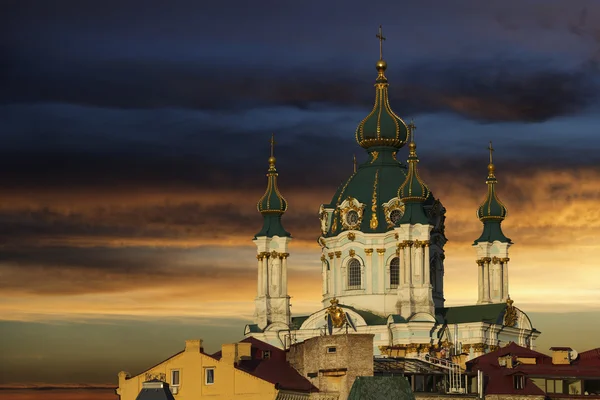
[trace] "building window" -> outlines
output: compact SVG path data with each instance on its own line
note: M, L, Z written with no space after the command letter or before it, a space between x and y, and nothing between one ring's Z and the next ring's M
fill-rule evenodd
M399 265L399 259L400 258L396 257L391 260L390 267L390 287L393 288L397 288L399 284L399 275L400 277L399 270L400 266Z
M171 370L171 386L179 386L180 384L180 371L178 370Z
M215 369L213 368L205 368L205 385L210 385L214 384L215 376Z
M271 351L269 350L263 350L262 356L264 356L261 358L266 359L270 359L271 357Z
M361 289L361 269L360 262L356 258L352 258L348 264L348 289Z
M523 375L514 375L513 378L514 388L517 389L524 389L525 383L525 376Z
M337 350L336 347L327 347L327 353L336 353Z

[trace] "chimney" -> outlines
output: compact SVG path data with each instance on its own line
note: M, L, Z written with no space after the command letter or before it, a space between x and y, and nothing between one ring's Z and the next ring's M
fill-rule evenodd
M573 350L569 347L551 347L550 349L552 352L552 363L555 365L561 365L570 364L571 360L570 354Z
M203 340L201 339L197 339L193 340L186 340L185 343L185 352L190 352L201 353L203 350L202 346Z
M224 344L222 346L222 354L221 361L225 362L229 364L235 364L242 360L251 359L251 343L243 342L238 342L240 343Z

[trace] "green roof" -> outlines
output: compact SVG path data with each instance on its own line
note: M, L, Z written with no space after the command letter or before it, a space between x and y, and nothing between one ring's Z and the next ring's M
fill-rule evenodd
M382 59L377 63L378 75L375 85L376 91L376 96L374 106L372 110L359 124L356 130L355 136L357 141L363 148L368 149L374 146L388 146L392 148L399 149L405 144L408 137L408 129L404 121L393 112L389 104L387 79L384 74L387 64Z
M496 304L484 304L480 305L464 306L441 308L436 309L436 315L440 315L444 318L444 323L449 324L476 322L485 322L498 324L502 324L506 307L506 303L498 303Z
M261 333L264 331L256 324L248 324L246 327L246 331L250 333Z
M483 231L481 235L474 243L499 241L505 243L511 243L511 240L504 235L501 228L501 223L505 218L507 214L507 210L505 206L499 199L494 188L497 182L494 172L495 168L491 161L488 167L488 176L486 182L488 187L488 191L485 199L479 207L477 211L477 216L484 224Z
M294 329L300 329L300 328L305 321L310 317L308 316L300 316L296 317L292 317L291 320L291 328Z
M367 376L365 377L357 377L353 384L347 399L352 400L414 400L415 396L407 379L403 376Z
M365 321L366 325L387 325L387 317L383 317L368 311L357 309L355 307L339 304L339 306L345 308L350 309L360 315Z
M350 176L348 180L341 185L326 208L336 208L331 225L325 237L335 236L345 230L341 220L341 213L336 209L343 201L351 197L365 205L360 225L357 230L367 233L380 233L390 231L393 227L388 226L382 205L397 197L398 189L406 178L407 167L396 160L395 151L387 147L372 148L368 160L359 166L356 172ZM372 227L371 222L374 213L377 220L377 226ZM375 213L371 208L375 200Z
M267 236L268 237L278 236L283 237L289 237L292 235L284 229L281 222L281 217L287 209L287 202L279 192L277 184L277 178L278 174L275 165L275 157L271 156L269 159L269 169L267 174L268 180L267 189L257 204L257 209L263 216L263 227L255 236L255 238Z
M511 239L505 236L502 231L501 226L501 221L497 220L486 220L484 224L482 233L480 237L474 241L474 245L481 242L493 243L491 242L498 241L504 243L512 243Z

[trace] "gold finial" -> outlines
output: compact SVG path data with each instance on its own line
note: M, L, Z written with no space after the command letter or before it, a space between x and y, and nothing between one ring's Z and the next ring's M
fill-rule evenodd
M416 145L414 141L414 132L416 129L416 125L414 124L414 120L411 119L411 121L407 127L408 127L408 132L410 137L409 150L409 156L416 156L415 149L416 151Z
M274 156L274 146L276 142L275 143L274 134L273 132L271 139L269 140L270 144L270 154L269 163L271 168L274 168L275 166L275 162L276 160Z
M495 171L495 167L493 163L493 153L494 149L492 146L492 141L490 141L487 149L489 150L489 158L488 173L488 177L493 179Z
M353 158L353 172L356 173L357 169L357 163L356 156L354 153Z
M383 41L387 39L382 35L382 27L380 24L378 34L375 36L379 39L380 43L380 60L383 60L382 49Z

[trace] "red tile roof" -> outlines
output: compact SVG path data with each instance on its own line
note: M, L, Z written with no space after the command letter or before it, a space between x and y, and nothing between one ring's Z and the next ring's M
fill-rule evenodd
M248 337L240 342L251 343L251 360L242 360L238 363L237 368L254 376L277 385L282 389L305 392L316 392L319 390L292 367L286 360L286 351L252 337ZM220 351L212 355L213 358L220 359L222 354ZM263 355L265 351L270 351L270 357L264 360Z
M570 364L556 365L552 363L552 358L546 355L524 347L519 346L514 343L511 343L507 346L481 356L467 362L467 369L473 372L479 370L483 371L488 383L485 390L486 394L544 394L528 377L572 377L587 378L600 376L600 349L594 349L581 353L578 358ZM516 362L513 368L504 367L499 365L498 358L508 355L514 356L515 362L518 357L536 359L536 364L524 364ZM523 389L514 389L513 377L519 374L525 375L525 385Z

